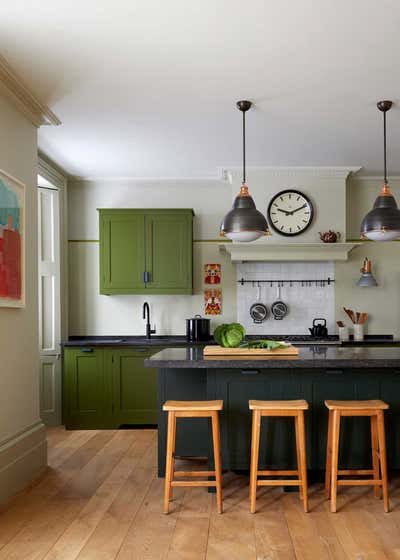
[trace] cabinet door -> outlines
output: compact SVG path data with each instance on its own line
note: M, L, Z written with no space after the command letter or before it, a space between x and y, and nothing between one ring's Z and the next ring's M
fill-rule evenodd
M325 469L328 417L328 410L324 404L324 400L363 400L379 398L379 373L371 370L329 369L314 375L313 386L313 449L312 468ZM339 462L343 468L364 468L371 463L371 450L370 419L365 417L361 418L349 417L341 419Z
M380 371L381 387L380 398L389 404L389 409L385 413L386 440L387 446L387 456L389 468L396 469L400 468L400 440L399 436L400 418L400 369L390 371L386 370Z
M110 386L106 377L103 359L103 348L81 347L79 348L66 348L64 352L64 369L63 373L64 391L64 421L67 428L89 429L110 428L111 398Z
M146 285L146 291L150 293L167 294L171 293L192 294L192 214L188 212L184 213L164 213L146 214L146 269L149 274L149 281Z
M224 409L221 415L221 436L223 465L238 469L248 469L250 461L251 432L252 415L247 401L254 399L264 400L305 399L310 402L311 396L306 388L311 386L305 382L306 375L295 373L291 370L259 370L255 369L209 370L208 377L207 398L215 398L224 400ZM294 419L287 417L262 418L262 426L260 440L259 464L261 469L289 469L296 468L296 453ZM306 433L309 438L310 413L306 411L305 416L307 427Z
M145 255L144 234L144 214L127 212L122 210L116 210L112 212L100 213L100 294L116 294L133 293L144 290Z
M112 370L113 416L113 424L117 427L130 424L157 424L157 369L144 368L144 360L160 350L153 348L121 348L117 349L107 349L106 354L106 367Z

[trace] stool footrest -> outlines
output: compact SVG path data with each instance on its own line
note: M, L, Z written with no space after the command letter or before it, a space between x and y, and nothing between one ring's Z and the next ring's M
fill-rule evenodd
M171 486L176 487L183 487L187 486L200 487L216 487L216 482L214 481L199 481L195 480L197 481L173 481L171 482Z
M338 470L338 475L346 476L361 475L374 475L374 471L371 469L347 469L343 470Z
M257 472L257 476L275 476L279 475L284 476L299 476L299 474L298 470L260 470L258 471Z
M200 477L215 476L215 471L175 471L174 473L174 477Z
M382 486L382 480L380 479L348 479L340 480L341 479L337 480L337 485L340 486Z
M299 479L295 480L291 479L286 480L282 479L272 479L268 480L257 480L257 486L302 486L303 484Z

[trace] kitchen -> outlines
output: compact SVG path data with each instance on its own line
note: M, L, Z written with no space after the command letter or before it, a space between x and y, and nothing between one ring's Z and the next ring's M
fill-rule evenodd
M400 545L397 527L400 458L399 431L400 312L399 268L400 190L397 77L393 60L382 61L383 38L376 38L380 49L371 44L344 3L321 14L306 0L301 7L286 6L295 18L282 18L284 7L256 2L253 14L228 13L225 1L185 14L190 25L186 28L180 0L171 2L169 18L162 7L141 6L139 19L124 0L117 2L122 11L83 3L79 22L68 7L60 5L67 36L56 34L47 0L41 9L20 19L15 6L0 9L13 34L5 29L8 62L0 56L0 113L6 135L0 138L0 203L4 188L24 193L23 221L0 211L0 240L26 235L20 256L25 283L19 303L4 301L6 243L0 242L0 325L3 366L2 427L0 431L0 558L88 559L347 558L395 558ZM382 21L383 14L372 5L360 6L358 16L374 38L373 21ZM59 64L55 65L43 37L52 37ZM396 27L386 21L388 42L397 45ZM252 39L257 40L263 54L254 58ZM25 32L38 51L26 52ZM313 48L316 21L321 54ZM281 61L272 61L269 53L279 51ZM240 30L241 46L235 39L231 29ZM378 196L382 207L370 213Z

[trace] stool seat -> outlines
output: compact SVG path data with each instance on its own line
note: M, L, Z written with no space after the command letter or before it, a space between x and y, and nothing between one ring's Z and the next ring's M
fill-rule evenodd
M179 401L169 400L164 403L163 408L164 411L221 411L223 408L223 400L199 401Z
M341 409L344 410L384 410L389 408L388 404L381 400L325 400L326 407L330 410L337 410Z
M300 400L284 400L280 401L274 400L249 400L249 409L252 410L308 410L309 406L306 400L298 399Z

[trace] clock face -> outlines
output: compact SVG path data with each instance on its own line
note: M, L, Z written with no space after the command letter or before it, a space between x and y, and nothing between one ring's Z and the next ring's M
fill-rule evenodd
M280 192L271 199L267 212L269 224L274 230L282 235L289 236L294 236L303 233L310 225L312 221L314 212L312 204L306 195L298 191L289 189Z

